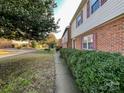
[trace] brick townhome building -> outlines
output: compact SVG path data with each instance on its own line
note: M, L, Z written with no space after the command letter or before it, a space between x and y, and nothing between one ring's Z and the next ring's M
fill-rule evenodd
M75 48L83 50L95 50L111 52L117 52L124 53L124 0L82 0L81 3L78 8L70 23L71 29L72 48Z
M66 26L66 28L61 39L61 44L63 48L71 48L72 46L71 42L72 44L71 37L71 29L69 25L67 28Z

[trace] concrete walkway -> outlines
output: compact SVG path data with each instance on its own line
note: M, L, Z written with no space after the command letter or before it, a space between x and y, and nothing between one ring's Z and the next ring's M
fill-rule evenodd
M0 58L12 57L13 56L24 54L26 53L30 53L36 51L36 50L31 49L33 50L23 50L19 49L21 50L13 49L3 49L5 50L15 52L13 54L1 55Z
M55 61L56 73L56 92L54 93L80 93L76 87L76 85L75 85L71 75L70 74L67 68L67 65L63 62L62 61L59 56L60 56L60 53L56 53L55 57Z

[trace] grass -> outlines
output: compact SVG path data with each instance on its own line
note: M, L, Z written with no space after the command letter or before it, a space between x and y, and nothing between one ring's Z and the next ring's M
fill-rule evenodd
M0 60L0 93L53 93L54 89L54 80L55 76L54 71L54 59L53 54L55 53L50 51L49 53L45 51L41 50L33 53L21 55L9 58L3 59Z

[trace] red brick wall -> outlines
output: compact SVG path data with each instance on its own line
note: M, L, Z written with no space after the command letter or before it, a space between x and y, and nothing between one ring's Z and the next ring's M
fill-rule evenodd
M67 43L63 43L62 46L62 48L67 48Z
M62 39L61 38L61 43L63 48L72 48L72 44L71 33L71 28L69 27L67 28L66 29L67 35L67 39L68 41L64 43L62 43ZM62 36L62 38L63 38L63 37Z
M69 26L68 31L68 48L72 48L72 44L71 33L71 28Z
M115 52L119 52L124 53L124 17L110 22L108 23L106 23L87 32L83 34L82 33L82 37L90 34L96 34L96 49L100 51ZM80 49L81 49L81 36L78 36L76 39L77 48Z
M81 43L82 45L81 40L82 42L81 37L82 36L78 36L77 38L76 36L76 42L75 40L76 44L76 47L77 49L81 49L81 45L82 47Z

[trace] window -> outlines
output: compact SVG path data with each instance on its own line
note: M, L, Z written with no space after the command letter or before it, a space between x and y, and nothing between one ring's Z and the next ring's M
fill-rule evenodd
M102 5L108 0L101 0L101 5Z
M81 25L82 21L81 23L81 15L77 17L77 27Z
M88 1L87 6L87 19L90 15L90 1Z
M83 49L95 49L94 37L93 33L92 35L85 36L82 41L83 41Z
M91 5L92 3L91 10L92 8L92 13L94 13L100 6L100 0L92 0Z
M87 7L87 18L90 17L91 14L95 12L98 8L106 2L108 1L106 0L88 0Z
M77 17L76 22L76 27L80 26L83 22L83 12L81 12L81 14Z

